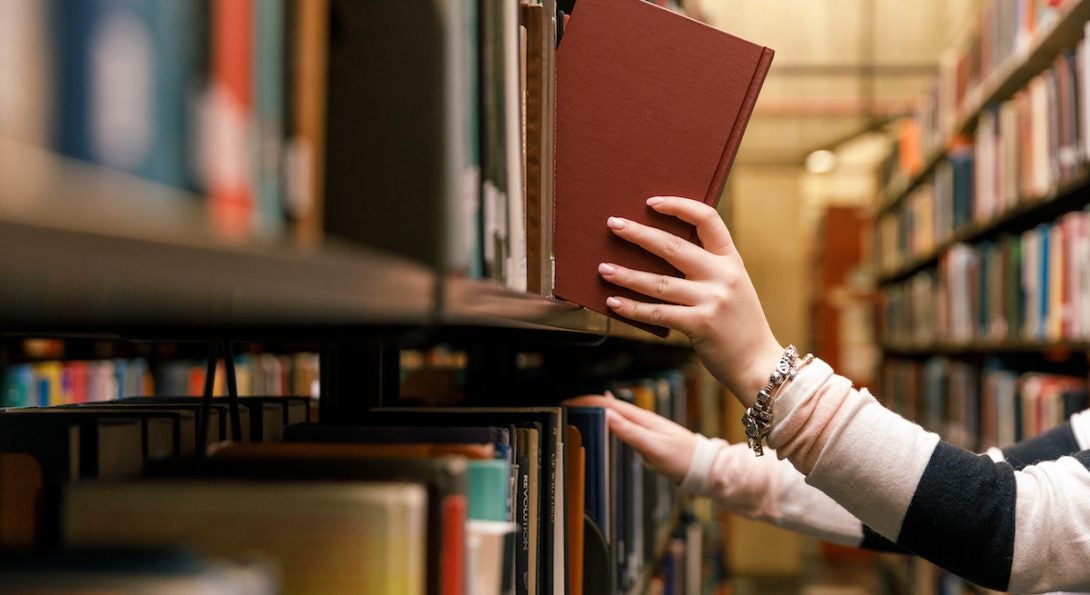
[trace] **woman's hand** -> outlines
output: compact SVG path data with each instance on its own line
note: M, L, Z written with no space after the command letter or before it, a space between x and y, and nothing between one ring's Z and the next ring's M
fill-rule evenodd
M655 413L610 396L584 396L564 401L563 405L598 407L605 408L610 429L621 440L638 451L650 467L676 483L682 482L689 470L696 442L696 434L678 424Z
M599 273L609 282L661 300L664 304L646 303L621 297L609 297L607 306L622 316L638 321L670 327L687 335L707 369L746 406L753 404L757 392L765 386L768 376L783 352L769 326L755 290L728 230L715 209L699 201L677 197L651 197L646 204L659 213L674 216L695 226L702 247L662 230L617 217L611 217L607 224L614 234L664 259L683 273L684 279L629 269L612 263L599 264Z

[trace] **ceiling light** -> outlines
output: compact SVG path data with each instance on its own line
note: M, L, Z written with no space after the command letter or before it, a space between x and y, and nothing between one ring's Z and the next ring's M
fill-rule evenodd
M807 157L805 163L805 167L810 173L819 174L829 173L837 167L838 159L834 152L824 149L812 151Z

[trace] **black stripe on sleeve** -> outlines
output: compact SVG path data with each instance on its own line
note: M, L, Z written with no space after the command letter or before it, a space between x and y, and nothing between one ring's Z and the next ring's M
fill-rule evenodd
M1090 450L1084 450L1071 455L1085 467L1090 471Z
M903 553L910 553L903 547L894 542L887 539L873 530L868 525L862 525L863 537L859 547L865 549L884 552Z
M1016 487L1013 467L1006 463L996 463L985 455L975 455L940 441L921 478L905 516L897 543L945 569L985 587L1006 591L1010 577L1015 531L1015 509Z
M1005 460L1012 465L1015 470L1020 470L1025 467L1043 461L1055 460L1063 456L1070 455L1080 450L1069 422L1028 439L1002 449Z

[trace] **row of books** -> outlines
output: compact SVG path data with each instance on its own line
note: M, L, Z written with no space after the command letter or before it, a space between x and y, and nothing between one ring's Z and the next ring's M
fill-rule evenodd
M15 548L56 543L56 516L42 506L51 506L63 486L76 481L134 476L148 461L176 457L192 457L204 451L206 445L232 439L242 442L274 440L286 424L305 422L313 417L314 403L310 398L278 397L241 397L237 416L232 415L230 405L225 398L215 399L206 413L202 413L200 400L187 397L136 397L119 400L44 408L32 407L0 409L0 454L0 547Z
M1005 447L1062 424L1073 414L1090 407L1087 377L1016 371L1004 368L998 361L989 361L982 366L942 357L934 357L924 361L889 359L883 363L883 399L895 410L955 444L973 450L982 451L990 447Z
M83 0L17 1L0 6L0 20L10 27L13 43L5 45L8 60L0 60L0 114L0 136L51 148L64 155L118 169L167 185L208 195L209 218L215 229L232 238L277 237L291 224L312 233L317 230L322 123L319 119L324 86L325 31L328 17L324 2L285 0L204 0L200 2Z
M336 0L203 0L199 2L86 0L15 1L0 6L0 20L11 33L0 67L0 136L48 147L60 153L208 196L209 219L215 230L231 238L279 237L293 231L311 241L323 230L479 276L492 276L515 288L540 290L547 262L530 271L527 260L547 261L551 220L553 111L555 50L561 28L555 0L460 1L453 3L359 3ZM376 210L385 202L404 217L431 218L417 224L430 232L409 238ZM326 188L335 200L359 190L342 204L322 202Z
M1077 48L1060 54L1051 67L1033 79L1027 87L999 105L987 107L980 113L974 139L959 138L930 178L911 192L897 209L883 216L879 224L879 257L883 270L892 271L913 258L929 253L971 224L987 224L1023 203L1041 200L1081 175L1090 156L1090 73L1086 56L1087 43L1084 38Z
M674 526L679 502L675 487L643 465L638 454L609 433L604 409L571 407L381 408L368 412L366 427L313 424L312 399L295 397L240 397L239 438L230 444L234 423L227 398L214 399L201 439L201 401L190 398L154 397L46 408L11 408L0 414L0 545L15 548L59 543L78 548L189 544L204 556L237 560L240 552L259 552L276 563L284 592L453 593L580 593L585 583L601 592L627 593L649 577ZM616 396L685 423L690 379L679 372L666 372L654 378L612 384ZM681 582L677 568L668 575L673 585Z
M698 595L704 592L703 583L704 525L694 520L680 525L668 542L662 561L651 578L646 591L650 595Z
M1020 234L1004 236L974 245L956 244L941 256L937 269L919 272L903 282L882 289L883 305L882 335L885 342L895 346L929 346L937 342L962 343L1019 339L1033 341L1090 340L1090 269L1085 256L1090 248L1090 214L1089 210L1069 211L1052 224L1043 224Z
M884 186L889 187L891 180L913 176L921 172L928 157L945 147L959 118L965 117L968 109L975 108L986 85L1011 62L1026 53L1067 9L1059 0L993 0L986 4L972 33L961 46L950 49L941 57L939 67L926 93L920 99L914 116L901 123L890 157L883 167Z
M0 7L0 21L11 22L19 60L0 60L0 115L0 136L33 137L19 123L44 121L36 141L65 154L206 194L211 226L230 237L283 236L288 223L303 236L342 240L400 254L439 271L493 280L515 290L562 298L610 314L596 265L611 261L676 275L672 266L614 240L603 223L611 214L644 221L652 215L643 200L654 195L683 195L716 205L772 58L772 51L642 0L603 0L563 13L557 0L470 0L360 3L349 0L204 0L178 6L169 0L54 0L45 4L17 0ZM658 223L677 235L691 235L693 226L667 219ZM27 84L43 71L48 85ZM653 122L632 134L634 120ZM656 106L656 117L647 121L647 106Z
M202 361L170 360L150 365L146 358L125 359L115 358L102 360L50 360L8 365L3 368L3 382L0 386L0 407L50 406L110 400L139 395L203 395L207 363ZM290 355L264 354L239 354L234 360L237 390L240 395L304 395L316 397L320 394L319 356L314 353L298 353ZM213 394L226 396L227 390L223 359L217 363Z

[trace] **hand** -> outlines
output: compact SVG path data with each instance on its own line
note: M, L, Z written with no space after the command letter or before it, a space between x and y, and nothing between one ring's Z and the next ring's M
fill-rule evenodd
M677 483L681 483L689 470L696 442L696 435L691 431L655 413L610 396L583 396L563 401L563 405L599 407L605 408L610 430L624 442L639 452L647 463L656 471Z
M757 392L765 386L769 374L783 353L783 349L772 333L755 290L725 224L713 208L699 201L677 197L651 197L646 203L658 213L675 216L695 226L702 247L662 230L617 217L611 217L607 224L614 234L664 259L685 275L684 279L629 269L612 263L601 263L599 273L609 282L661 300L666 304L645 303L621 297L609 297L606 305L622 316L638 321L670 327L687 335L707 369L747 407L754 402Z

